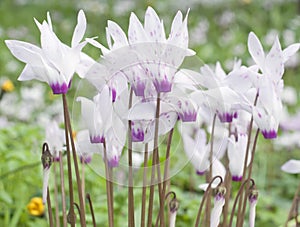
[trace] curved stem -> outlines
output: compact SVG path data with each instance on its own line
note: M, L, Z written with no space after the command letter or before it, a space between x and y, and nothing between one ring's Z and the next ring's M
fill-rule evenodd
M220 179L220 183L217 185L220 185L223 181L222 177L220 176L215 176L210 182L202 198L199 209L197 215L195 226L196 227L198 227L200 222L200 218L204 204L204 203L206 199L210 193L209 192L214 181L218 178Z
M91 197L90 199L90 194L88 193L87 192L86 197L89 203L90 209L90 210L92 217L93 227L96 227L96 224L94 212Z
M252 185L252 186L256 184L255 183L253 179L248 179L244 181L240 187L240 188L236 196L233 206L231 213L229 225L229 227L233 226L232 225L233 217L234 213L237 203L237 202L243 191L245 185L250 181L251 181Z
M300 196L300 182L298 186L298 187L294 195L294 196L291 207L289 212L288 217L285 224L286 227L290 219L293 219L291 218L295 217L297 221L297 213L295 216L296 210L297 201Z

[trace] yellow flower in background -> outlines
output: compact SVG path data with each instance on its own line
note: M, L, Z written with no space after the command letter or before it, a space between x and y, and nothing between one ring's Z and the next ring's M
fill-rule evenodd
M3 84L1 85L1 89L5 92L10 92L14 90L14 86L12 82L9 80L5 80Z
M43 201L41 197L33 197L28 204L27 207L29 214L35 216L39 216L43 215L45 210L45 205L44 207Z

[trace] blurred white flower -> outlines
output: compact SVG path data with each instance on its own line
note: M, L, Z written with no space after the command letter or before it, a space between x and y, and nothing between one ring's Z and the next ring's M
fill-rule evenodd
M281 170L285 172L293 174L297 174L300 173L300 160L296 160L292 159L288 161L283 165L281 166Z

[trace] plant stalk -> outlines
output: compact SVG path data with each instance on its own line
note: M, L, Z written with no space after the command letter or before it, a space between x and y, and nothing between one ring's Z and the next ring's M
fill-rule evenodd
M103 151L105 167L106 190L107 196L108 215L108 219L109 227L113 227L114 225L113 209L112 204L112 199L109 175L109 170L107 156L106 146L106 142L104 140L103 145Z
M67 227L67 222L66 205L66 198L65 193L64 176L63 163L63 159L62 152L59 152L59 159L60 179L61 189L62 205L63 224L64 227Z
M49 187L47 187L47 206L48 210L49 222L50 227L54 227L53 218L52 210L51 206L51 202L49 190Z
M58 191L57 186L58 188L57 181L57 168L56 164L58 163L54 163L53 167L54 175L55 176L54 179L54 191L55 207L55 219L56 227L60 227L59 210L58 195Z
M82 193L82 188L80 176L79 171L78 163L75 145L73 137L72 127L71 125L69 113L68 108L67 99L65 94L62 95L63 97L64 111L66 115L67 125L68 130L70 138L72 149L72 153L74 165L75 173L76 177L76 181L78 189L79 204L80 210L80 222L82 227L86 226L85 213L84 201L84 197Z
M128 180L128 225L129 227L133 227L135 226L134 207L134 200L133 183L133 179L132 160L132 129L131 122L129 119L128 124L128 162L129 170L128 175L129 173ZM132 105L132 101L133 91L131 88L130 93L129 101L128 108L129 109L130 109Z
M148 157L148 143L145 144L144 158L144 162L143 167L144 165L143 172L143 181L142 196L142 200L141 217L141 227L144 227L145 225L145 218L146 200L146 195L147 183L147 179Z
M213 155L214 135L215 127L216 117L216 112L213 117L212 128L210 140L210 145L209 162L209 171L207 175L207 182L211 182L212 178L212 173ZM205 215L205 224L206 226L210 226L211 207L211 198L210 200L211 195L211 191L209 189L207 196L208 198L206 206Z
M67 118L67 107L65 101L66 98L64 94L62 95L63 101L64 118L65 126L65 131L66 147L67 159L68 175L69 193L69 198L70 202L68 215L66 216L71 217L75 217L75 213L73 204L74 204L73 186L72 177L72 173L70 148L69 137L68 133ZM75 222L74 218L67 218L68 221L71 225L71 227L75 227Z

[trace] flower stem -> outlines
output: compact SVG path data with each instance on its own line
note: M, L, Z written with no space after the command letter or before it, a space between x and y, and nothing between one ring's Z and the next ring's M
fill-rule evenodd
M225 196L225 203L223 209L223 218L222 227L227 227L227 222L229 210L229 206L231 190L232 181L231 176L229 169L229 162L227 157L226 159L226 173L224 182L225 182L226 193Z
M84 197L82 194L82 188L81 181L80 177L78 164L76 151L75 144L73 138L72 128L71 124L70 119L67 102L66 95L62 93L65 116L67 130L69 133L72 149L72 153L75 171L76 179L78 190L79 203L80 211L80 222L82 227L86 226L85 213L84 201Z
M90 208L90 210L92 217L93 227L96 227L96 224L94 212L91 197L90 199L90 195L88 192L86 195L86 199L88 200Z
M63 161L63 159L62 152L59 152L59 159L60 175L61 192L62 202L62 208L63 222L63 226L66 227L67 227L67 223L66 206L66 198L65 193L64 178Z
M133 227L135 226L134 209L134 200L133 185L133 181L132 162L132 133L131 122L129 119L128 124L128 164L129 168L128 184L128 225L129 227ZM132 101L133 91L131 88L130 93L128 109L130 109L132 105Z
M246 147L246 152L244 161L243 172L242 179L245 180L247 168L248 159L249 157L250 147L252 131L253 123L253 116L252 114L251 119L249 124L248 133L248 139ZM242 211L242 205L243 199L242 201L243 196L243 192L242 190L238 206L237 221L237 225L239 224L241 220L239 219L243 218L241 213ZM258 99L258 92L255 98L254 105L255 107Z
M252 153L251 152L251 157L249 165L248 175L247 180L248 182L246 186L247 190L249 187L249 180L251 179L253 163L254 159L255 153L257 142L258 136L260 131L261 130L257 129L253 144ZM248 193L245 193L244 195L242 211L241 213L242 217L244 217L246 208L247 198ZM244 218L241 218L240 225L242 227L243 225Z
M144 165L143 172L143 181L142 196L142 200L141 217L141 227L144 227L145 225L145 214L146 202L146 198L147 180L147 171L148 165L147 167L148 159L148 143L145 144L144 158L144 162L143 167Z
M215 176L209 183L209 184L202 198L199 208L196 219L195 227L198 227L200 222L200 219L201 215L205 200L208 198L209 201L210 199L209 194L210 196L210 190L213 182L218 178L220 179L220 181L219 186L223 181L223 180L221 176Z
M242 193L244 189L245 185L249 183L250 180L252 184L252 186L256 184L255 183L253 179L248 179L244 181L241 185L239 190L237 194L232 208L229 224L228 226L231 227L232 225L234 213L237 203L238 199L240 201L239 199L242 194Z
M155 121L155 126L154 143L152 161L151 183L150 188L149 200L148 217L148 227L152 226L152 221L153 205L154 193L155 167L157 167L158 187L160 206L160 220L161 226L164 226L164 214L163 210L164 202L164 198L162 198L161 189L161 184L159 160L158 147L158 135L159 123L160 103L160 93L158 93L157 96L156 110Z
M58 198L57 179L57 168L56 164L58 163L54 163L53 169L54 173L54 192L55 208L55 222L57 227L60 227L59 212Z
M212 128L210 140L210 145L209 162L209 171L207 177L207 182L211 182L212 178L212 170L213 158L213 154L214 136L215 127L216 117L216 112L213 117ZM205 213L205 224L206 226L210 226L210 222L211 206L211 201L209 198L207 201ZM211 196L211 192L209 189L207 197L210 198Z
M67 122L67 107L65 101L66 98L64 94L62 95L63 101L64 116L65 128L65 133L66 145L67 161L68 175L69 193L69 203L70 203L67 221L71 224L71 227L75 227L75 224L76 220L72 217L75 217L75 213L73 204L74 204L73 186L72 177L72 173L70 148L68 131Z
M50 194L49 191L49 187L47 187L47 206L48 210L49 222L50 227L54 227L53 218L51 204Z
M84 160L81 164L81 179L82 191L82 195L85 195L85 165ZM85 200L83 200L83 204L85 208Z
M294 195L294 196L291 207L289 212L288 217L286 221L285 225L286 227L288 223L294 216L295 218L297 223L297 218L298 212L296 212L297 204L299 202L300 192L300 182L298 186L298 187Z
M106 142L104 140L103 145L103 151L105 167L105 171L106 187L107 199L108 213L108 217L109 227L113 227L114 225L113 219L113 214L112 199L110 181L109 174L109 170L107 156L106 146Z
M165 200L166 188L169 181L169 177L170 159L170 154L171 144L174 128L172 128L169 133L169 135L167 145L166 156L164 170L164 176L162 190L162 195L161 195L164 200ZM157 216L156 225L158 225L159 216ZM161 213L161 210L160 210L159 209L159 213ZM168 217L167 221L169 219ZM161 209L161 206L160 208Z

